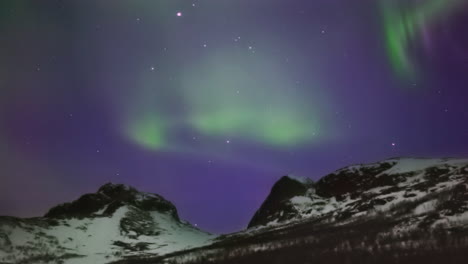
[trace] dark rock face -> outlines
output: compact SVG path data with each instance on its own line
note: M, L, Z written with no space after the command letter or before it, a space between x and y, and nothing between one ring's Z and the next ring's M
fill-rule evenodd
M267 198L264 202L260 208L255 214L248 226L249 227L267 224L274 213L281 213L280 219L284 220L288 219L291 213L294 213L290 205L284 202L290 199L295 196L304 195L311 185L306 184L294 179L287 176L283 176L280 180L276 182Z
M464 213L464 212L468 211L468 190L467 185L457 185L452 191L452 195L448 200L441 203L438 206L441 212L441 214L443 214L447 216L451 216Z
M12 245L11 241L8 236L9 235L3 234L5 233L0 233L0 248L7 250L11 250Z
M86 194L72 202L59 205L50 209L44 217L51 218L69 218L76 217L80 218L87 217L91 217L99 211L103 209L102 215L111 215L119 208L123 206L131 206L143 211L156 211L164 213L170 213L177 221L179 218L175 206L164 198L156 194L142 193L132 187L121 184L116 184L108 183L99 188L98 193Z
M102 208L107 204L111 202L110 198L99 194L85 194L75 201L70 203L65 203L52 208L46 213L45 217L55 218L59 218L64 217L64 218L71 217L84 217L89 216L93 213L96 212Z
M134 188L133 187L122 184L116 184L108 183L98 188L98 193L103 194L110 198L114 200L119 200L121 201L130 200L134 199L135 195L139 192Z
M128 234L134 232L133 238L136 238L141 235L152 236L158 235L156 224L153 220L149 213L141 210L136 209L128 212L125 217L121 219L120 224L120 231Z
M374 177L390 168L395 164L389 163L382 163L374 167L363 167L357 171L343 170L328 175L319 180L315 186L317 194L324 197L335 197L339 198L346 194L360 195L363 191L380 186L394 185L405 179L396 175L382 175L382 177Z

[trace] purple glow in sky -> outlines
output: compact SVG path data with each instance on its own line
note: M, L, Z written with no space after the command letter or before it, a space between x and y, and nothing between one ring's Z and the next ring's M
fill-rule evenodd
M128 184L144 191L159 193L176 205L181 217L211 232L230 232L244 228L277 179L286 173L316 179L349 164L372 162L395 156L439 157L468 155L467 63L468 59L468 8L461 4L449 9L444 5L431 11L431 20L415 23L404 14L421 12L422 3L435 0L404 1L387 11L381 0L304 0L290 1L278 0L238 1L228 0L94 1L43 1L7 0L0 3L0 28L2 32L0 74L0 215L31 216L43 215L53 205L75 199L109 181ZM397 74L413 67L417 74ZM424 46L430 36L430 53Z

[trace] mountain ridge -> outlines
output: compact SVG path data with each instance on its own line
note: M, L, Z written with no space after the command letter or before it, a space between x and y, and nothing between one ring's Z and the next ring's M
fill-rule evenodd
M441 252L453 250L456 260L468 249L468 159L450 158L437 159L417 158L392 158L377 162L346 166L326 175L317 181L288 175L281 177L272 187L270 193L252 218L247 229L227 235L215 236L202 231L179 218L176 207L160 195L142 192L130 186L110 183L102 185L95 193L86 194L71 202L61 204L52 208L42 217L30 218L0 217L0 263L109 263L184 263L188 264L209 263L268 263L285 261L290 257L287 252L294 249L298 263L305 263L312 257L318 263L341 263L340 259L360 260L360 255L355 256L349 252L364 252L371 263L392 257L394 251L404 255L431 256L428 249L436 247L451 237L456 247L440 247ZM405 244L411 245L410 252L406 249ZM323 248L311 252L308 248ZM377 249L380 255L371 255ZM263 261L257 261L259 255Z
M111 214L120 207L126 205L131 205L143 210L152 210L164 212L169 212L173 215L175 219L179 220L179 218L176 207L163 197L157 194L141 192L131 186L122 184L117 184L109 182L101 186L96 193L91 193L80 196L79 198L71 202L60 204L51 208L43 217L54 218L88 217L102 209L101 214L106 215Z
M336 217L344 219L356 214L372 209L377 209L397 203L402 199L397 194L409 199L413 199L423 196L422 192L435 191L443 184L449 185L455 183L465 186L465 182L459 182L468 171L468 159L452 158L433 159L429 158L391 158L382 161L366 164L357 164L344 167L324 176L314 183L302 183L289 176L282 177L277 183L283 181L285 177L298 186L303 185L301 193L297 193L292 197L277 197L278 190L275 190L276 182L269 195L262 205L257 211L249 224L249 227L275 224L296 218L314 217L332 212L337 214ZM276 211L266 208L272 203L276 206ZM348 208L340 208L348 204L353 205ZM406 192L401 194L402 190Z
M314 183L283 176L274 184L270 193L252 218L248 229L235 233L221 236L212 244L201 248L172 253L168 255L143 261L139 259L118 261L118 264L166 263L177 264L220 264L285 263L305 264L314 263L332 264L353 263L412 264L465 263L468 251L468 159L452 158L435 159L421 158L394 158L372 163L347 166L326 175Z

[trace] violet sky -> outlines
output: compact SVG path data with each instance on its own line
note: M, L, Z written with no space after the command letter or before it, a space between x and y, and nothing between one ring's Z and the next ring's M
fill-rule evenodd
M176 205L181 217L208 231L219 233L235 231L245 227L255 211L266 197L273 183L282 175L291 174L317 179L337 169L351 164L372 162L396 156L439 157L468 156L468 6L462 0L361 0L112 0L46 0L42 1L4 0L0 5L0 214L26 217L43 215L51 206L75 199L107 182L125 183L144 191L161 194Z

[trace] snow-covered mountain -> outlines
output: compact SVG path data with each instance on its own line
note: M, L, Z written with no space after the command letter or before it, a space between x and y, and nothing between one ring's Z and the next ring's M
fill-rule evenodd
M157 194L146 193L140 192L130 186L109 183L103 186L95 193L87 194L72 202L59 205L51 209L44 217L24 219L9 217L0 217L0 263L105 263L131 256L156 256L179 250L202 246L211 243L215 236L202 231L184 221L180 220L175 206Z
M316 182L307 179L290 176L284 176L275 183L269 195L250 221L249 228L240 232L221 236L208 246L150 259L143 263L208 264L293 263L297 264L316 263L380 263L384 264L445 263L465 263L468 250L468 159L436 159L394 158L375 163L349 166L325 176ZM141 264L141 260L137 259L117 263L122 264Z
M287 263L303 264L308 263L405 263L465 263L468 250L468 159L434 159L394 158L375 163L349 166L325 176L315 183L310 179L285 176L275 183L269 195L250 221L249 228L240 232L216 237L203 232L180 220L175 207L161 196L140 192L128 186L109 184L102 186L97 193L85 195L73 202L54 207L43 218L23 219L0 216L0 263L55 263L102 263L135 264L150 263L199 264L216 263L220 264Z
M249 223L249 227L272 226L308 219L325 218L329 221L337 222L358 217L375 215L381 213L390 213L398 204L411 202L419 204L414 210L408 227L416 227L420 225L426 225L435 226L439 224L468 224L468 159L435 159L395 158L371 164L348 166L322 178L317 182L299 180L293 177L285 176L278 181L273 187L270 194Z

